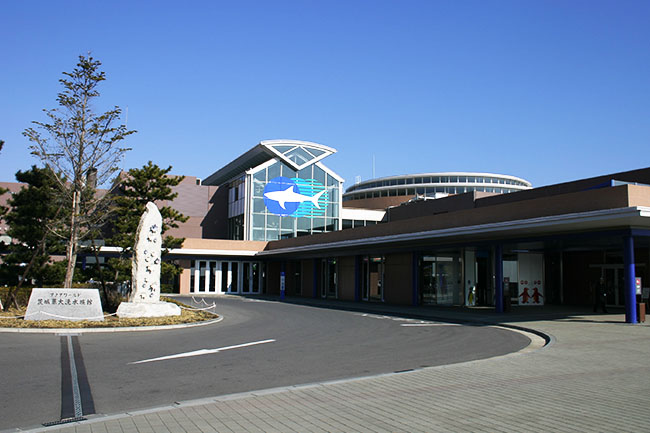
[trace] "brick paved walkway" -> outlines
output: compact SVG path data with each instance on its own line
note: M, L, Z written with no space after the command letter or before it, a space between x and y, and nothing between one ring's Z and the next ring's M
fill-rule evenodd
M126 414L94 417L82 423L37 430L52 432L441 432L650 432L650 325L623 325L623 315L587 315L548 319L526 321L526 313L498 317L492 312L475 311L461 316L467 320L511 319L509 323L539 331L551 336L551 343L543 348L495 358L382 376L233 395ZM459 317L459 312L418 309L416 314Z

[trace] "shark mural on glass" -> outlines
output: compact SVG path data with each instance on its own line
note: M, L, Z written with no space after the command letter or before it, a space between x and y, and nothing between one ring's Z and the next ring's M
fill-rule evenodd
M307 217L323 216L327 205L328 196L326 187L321 183L311 179L276 177L267 183L263 193L264 201L267 208L271 213L282 216Z

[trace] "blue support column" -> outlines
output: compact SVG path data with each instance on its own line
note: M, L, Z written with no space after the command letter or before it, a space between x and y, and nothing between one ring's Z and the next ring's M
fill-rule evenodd
M635 277L634 239L631 235L624 238L624 249L623 253L624 257L624 267L625 277L624 282L625 304L625 308L626 312L625 317L626 323L637 323L636 300Z
M360 302L361 300L361 256L355 256L355 260L354 293L354 298L355 302Z
M285 299L286 289L286 262L283 261L281 264L280 283L280 299L283 300Z
M418 253L413 253L412 256L412 306L418 306L420 302L419 301L418 291L419 285L419 258L420 258Z
M504 313L503 290L503 268L502 245L496 245L495 250L495 309L496 313Z

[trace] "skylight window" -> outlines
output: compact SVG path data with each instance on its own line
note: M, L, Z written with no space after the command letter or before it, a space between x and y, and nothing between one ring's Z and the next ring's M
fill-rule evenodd
M284 161L297 170L299 170L320 160L336 152L334 149L314 143L300 141L286 140L269 140L261 143Z

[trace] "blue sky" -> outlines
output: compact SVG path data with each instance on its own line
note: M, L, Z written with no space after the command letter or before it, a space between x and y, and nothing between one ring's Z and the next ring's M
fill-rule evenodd
M0 181L12 181L14 172L39 162L30 155L22 132L34 120L44 120L41 109L55 108L61 72L73 70L79 55L89 53L101 61L107 76L96 111L117 105L128 110L128 127L139 131L124 143L133 149L124 160L123 168L142 167L149 159L161 166L173 165L173 173L205 177L264 139L289 138L318 142L339 150L323 162L353 185L356 175L366 180L375 176L441 171L476 171L502 173L523 177L538 186L650 165L650 1L495 0L413 1L151 1L24 1L4 2L0 19L0 138L7 142L0 156Z

